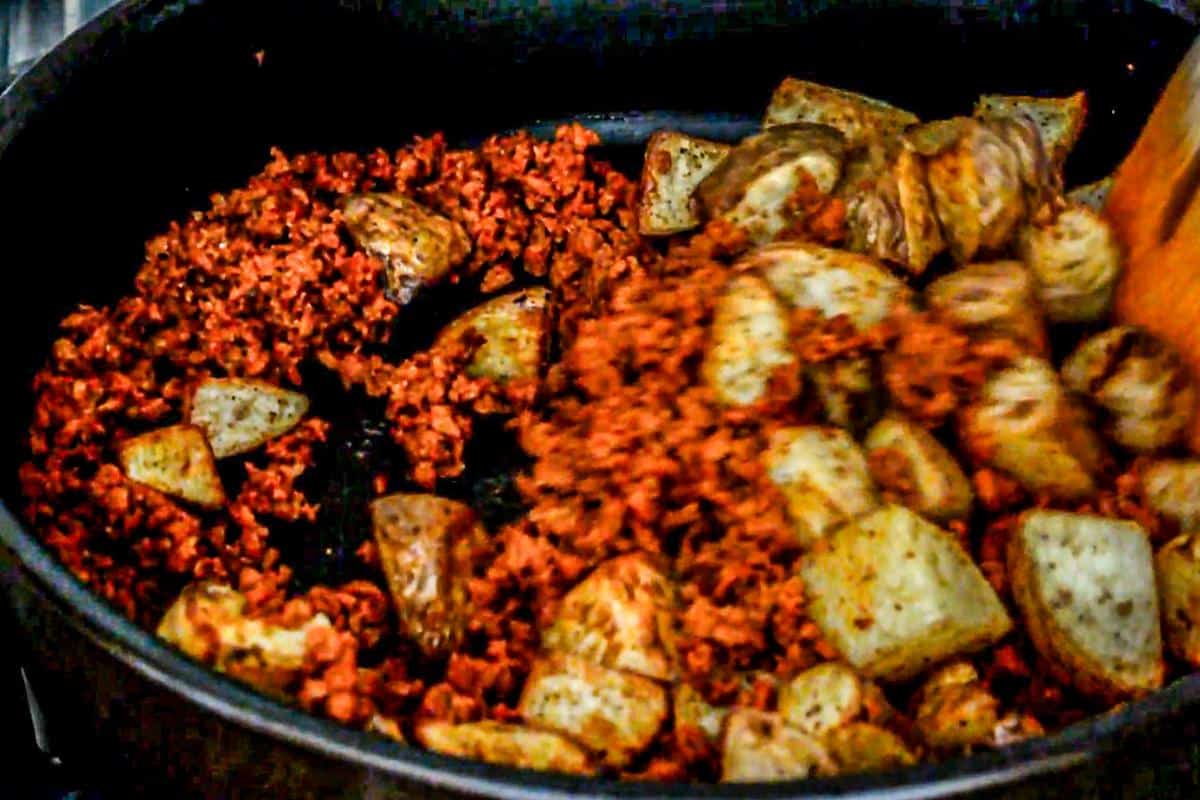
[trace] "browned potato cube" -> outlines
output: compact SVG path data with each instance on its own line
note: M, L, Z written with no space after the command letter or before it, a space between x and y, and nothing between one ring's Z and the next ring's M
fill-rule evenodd
M1027 116L1037 126L1046 152L1057 169L1061 169L1068 155L1075 145L1083 130L1087 111L1087 98L1083 91L1064 98L1050 98L1025 96L987 95L981 96L975 108L976 118L989 119L1017 116Z
M1174 654L1194 667L1200 667L1200 534L1188 533L1175 538L1160 548L1155 559L1157 582L1162 614L1163 630L1167 645Z
M716 307L708 347L702 367L702 376L722 404L730 406L748 406L764 400L772 377L777 370L794 365L796 358L789 346L790 328L786 310L763 280L752 274L738 274L729 281Z
M969 662L956 661L939 668L922 686L915 699L916 712L914 721L916 730L928 745L938 750L956 750L993 743L998 719L999 702L979 681L978 673Z
M370 506L374 533L381 563L391 591L402 633L411 639L429 656L448 653L460 640L469 617L468 584L476 551L485 545L485 533L470 508L459 502L427 494L408 494L398 493L376 499Z
M864 445L869 457L889 450L907 466L904 475L911 488L904 498L904 503L919 513L935 521L943 521L964 518L969 512L973 497L971 484L954 458L938 440L924 428L899 414L892 412L879 421L868 433Z
M169 495L209 508L219 508L225 503L225 495L220 477L217 473L213 454L202 430L192 425L175 425L136 436L121 442L118 448L118 458L125 474L130 480Z
M916 756L898 736L885 728L867 722L854 722L829 732L824 741L840 772L844 774L893 770L916 763Z
M289 431L298 424L308 409L309 403L307 396L260 380L236 378L207 378L198 385L189 401L188 422L204 430L214 456L218 459L251 451Z
M446 755L527 769L586 775L595 772L587 753L568 739L555 733L540 731L526 726L489 721L455 724L442 721L429 721L417 725L416 736L421 744L429 749Z
M699 202L692 196L700 182L709 175L731 150L731 145L706 140L675 131L658 131L652 135L647 143L643 164L638 209L638 230L644 235L668 235L697 227L701 222Z
M1200 529L1200 460L1190 459L1167 459L1153 462L1141 473L1141 488L1146 501L1151 508L1177 524L1183 532L1192 532Z
M967 265L932 282L925 290L927 305L940 316L981 338L995 336L1011 338L1033 355L1048 355L1048 345L1044 321L1037 296L1038 287L1029 271L1019 261L1000 261Z
M785 724L780 715L742 708L733 711L727 719L723 737L721 781L726 782L760 782L802 779L814 775L833 775L836 771L836 766L825 748L817 738Z
M764 118L764 127L801 122L827 125L840 131L850 143L857 144L897 133L920 121L912 113L876 99L845 90L788 77L774 91Z
M800 673L780 689L778 701L779 713L787 724L812 735L821 736L832 730L848 724L866 715L867 689L866 683L850 666L837 662L825 662Z
M472 332L482 338L483 342L475 352L466 369L468 376L489 378L502 383L522 379L537 379L547 352L550 331L549 292L545 288L535 287L514 292L493 298L457 317L440 332L434 344L435 348L458 340Z
M1053 322L1095 322L1104 319L1111 308L1115 287L1121 272L1122 260L1118 241L1109 223L1088 207L1075 204L1066 208L1050 222L1025 226L1019 233L1017 245L1022 259L1031 271L1038 287L1038 297L1048 319Z
M672 697L675 726L687 725L701 730L710 742L716 742L720 737L725 721L732 709L725 707L714 706L707 702L701 694L687 683L680 683L674 688Z

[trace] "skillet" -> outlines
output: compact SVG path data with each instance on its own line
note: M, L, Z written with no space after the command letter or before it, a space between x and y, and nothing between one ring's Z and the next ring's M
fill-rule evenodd
M733 139L751 130L771 88L787 73L883 97L931 119L964 111L980 92L1090 93L1091 123L1068 168L1069 185L1110 171L1128 147L1175 64L1195 35L1194 21L1144 3L1024 2L806 2L580 2L401 3L382 0L131 0L98 17L41 60L0 97L0 208L7 260L0 327L0 370L10 391L1 451L0 578L21 650L53 719L71 721L58 731L68 759L134 782L125 794L267 797L808 797L853 795L883 798L942 797L983 789L995 796L1111 796L1181 739L1200 705L1200 676L1188 677L1149 698L1051 736L1001 751L884 774L740 787L634 785L522 772L405 749L270 701L183 658L122 618L68 575L20 524L16 475L28 419L30 378L47 353L55 321L78 302L105 303L119 294L140 262L142 241L219 189L239 184L265 162L270 145L289 151L397 148L413 134L444 130L451 142L470 143L494 132L528 125L545 134L559 120L582 118L609 143L603 154L632 169L650 132L667 125L712 138ZM455 310L450 299L426 302L409 320L410 330L431 332Z

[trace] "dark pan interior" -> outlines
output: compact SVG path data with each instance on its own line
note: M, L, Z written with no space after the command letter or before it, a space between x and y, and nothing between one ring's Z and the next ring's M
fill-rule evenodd
M421 3L212 0L183 2L133 2L72 42L79 60L56 59L0 100L5 117L22 121L0 130L0 211L7 271L0 325L0 363L10 391L0 450L3 500L14 512L21 507L14 482L30 405L29 380L44 357L57 319L79 302L106 303L128 289L146 239L217 191L238 185L265 163L271 145L286 151L397 148L413 135L443 130L452 142L471 143L491 133L530 125L547 134L555 121L584 116L605 136L607 157L632 170L638 166L641 143L657 127L674 126L716 138L733 138L752 128L777 80L788 73L880 96L930 118L968 112L981 91L1060 94L1087 89L1092 120L1069 166L1069 184L1106 175L1128 148L1164 82L1195 34L1192 26L1147 3L759 3L542 3ZM460 290L427 297L404 321L415 334L400 347L417 348L468 298ZM504 466L480 457L450 491L471 498Z

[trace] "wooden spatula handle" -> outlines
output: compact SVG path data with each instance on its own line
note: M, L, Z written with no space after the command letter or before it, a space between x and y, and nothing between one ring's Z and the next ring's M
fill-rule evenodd
M1193 46L1168 85L1135 146L1117 172L1105 211L1126 251L1126 263L1116 297L1116 316L1119 322L1139 325L1179 348L1195 379L1200 385L1200 39ZM1193 450L1200 453L1200 409L1194 418L1189 442Z

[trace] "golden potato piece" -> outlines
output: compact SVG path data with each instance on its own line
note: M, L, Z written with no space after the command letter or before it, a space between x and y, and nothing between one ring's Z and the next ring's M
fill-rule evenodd
M1113 179L1111 175L1090 183L1074 188L1067 193L1066 198L1069 203L1084 206L1100 215L1106 205L1109 192L1113 184Z
M402 305L408 303L421 287L437 283L470 254L471 242L461 224L436 213L411 198L395 193L366 193L346 196L342 206L343 221L358 246L384 262L387 269L387 283L390 297Z
M373 529L381 563L392 595L401 632L416 643L425 654L431 656L448 653L460 640L469 617L469 598L467 584L471 576L475 551L484 546L486 534L470 508L462 503L428 494L409 494L399 493L378 498L370 504Z
M1045 324L1037 296L1038 288L1030 272L1018 261L1000 261L967 265L932 282L924 291L928 308L978 338L1001 337L1013 339L1033 355L1049 355Z
M788 77L775 89L766 112L763 124L766 129L772 126L801 122L827 125L840 131L850 143L856 144L897 133L920 121L911 113L882 101L852 92L794 78Z
M319 613L297 628L287 628L245 617L246 597L227 585L211 582L201 582L187 586L165 614L157 629L157 635L193 658L267 692L279 695L300 676L307 648L308 632L316 627L331 627L329 620Z
M773 433L762 459L769 479L780 489L787 501L789 517L801 542L811 543L826 536L839 526L878 507L879 499L863 453L851 436L841 429L813 426L780 428Z
M802 779L814 775L833 775L836 771L836 766L825 748L817 738L785 724L780 715L749 709L741 708L733 711L727 719L722 744L721 781L726 782L760 782Z
M1096 488L1094 477L1099 471L1105 456L1101 443L1089 427L1082 411L1071 403L1050 363L1031 357L1024 357L988 378L976 402L964 411L961 422L962 442L973 458L1010 474L1028 490L1062 500L1078 500L1092 495Z
M896 308L911 303L911 292L903 282L875 260L864 255L804 242L785 242L758 248L737 262L740 269L759 271L773 290L792 307L815 310L830 318L844 314L857 329L865 329L883 320Z
M1141 476L1141 488L1146 501L1151 508L1176 523L1183 532L1191 532L1200 529L1200 460L1169 459L1156 461L1143 470Z
M192 425L181 424L160 429L127 439L118 445L118 458L125 475L132 481L207 508L218 508L224 505L225 495L212 451L203 431Z
M1162 614L1163 631L1167 646L1178 657L1193 666L1200 666L1200 534L1188 533L1175 538L1160 548L1155 558L1158 591Z
M864 722L855 722L828 732L824 741L838 767L840 773L846 774L892 770L916 764L916 756L897 735L879 726Z
M759 244L771 241L794 221L794 212L789 202L809 180L824 195L832 192L841 175L844 152L843 139L838 132L825 126L797 124L775 127L743 139L697 186L695 194L708 218L721 218L744 230L752 241Z
M1073 391L1088 398L1104 412L1104 432L1117 444L1137 452L1150 452L1172 446L1181 442L1192 418L1195 396L1193 382L1179 354L1171 347L1145 331L1132 326L1117 326L1084 340L1064 362L1061 371L1065 385Z
M701 730L712 743L719 740L724 723L730 712L731 708L715 706L708 703L698 691L686 683L679 683L673 690L672 699L676 726L687 725Z
M546 356L550 332L549 291L539 286L498 296L471 309L450 322L438 335L433 347L444 346L473 332L483 338L483 343L475 352L466 369L468 376L488 378L504 383L512 380L537 378Z
M702 367L702 375L721 403L730 406L752 405L765 399L772 375L779 369L794 365L797 359L789 347L790 330L787 312L766 283L760 277L741 273L729 281L716 307L708 347Z
M1111 308L1114 290L1121 271L1121 254L1117 240L1108 222L1086 206L1075 205L1065 208L1051 223L1028 225L1021 230L1018 237L1018 249L1022 259L1029 268L1038 287L1039 299L1048 319L1053 322L1095 322L1104 319Z
M1062 98L998 95L985 95L980 97L975 109L975 117L989 119L1017 116L1027 116L1037 127L1047 154L1057 169L1061 169L1068 155L1074 147L1083 130L1087 112L1086 94L1081 91L1073 95Z
M601 666L629 671L664 681L673 680L677 675L673 614L677 602L675 586L641 554L630 554L614 558L601 564L565 596L553 623L542 635L542 646L548 650L574 654Z
M415 733L418 741L427 748L443 754L497 764L534 770L586 775L595 771L586 752L568 739L555 733L540 731L526 726L488 721L456 724L440 721L429 721L417 725Z
M856 434L864 430L878 418L884 398L882 389L875 377L875 362L870 356L862 356L808 365L804 372L822 408L825 421Z
M553 653L540 658L535 662L522 692L518 708L525 721L536 727L557 732L569 737L597 755L608 766L618 769L625 766L653 740L668 715L667 694L659 684L642 676L597 666L575 655Z
M852 666L868 677L900 682L921 672L929 665L956 655L972 652L997 641L1012 625L996 594L953 536L905 508L891 505L847 525L829 537L827 547L809 554L801 569L812 618L827 639Z
M933 520L942 521L964 518L969 512L973 497L971 484L955 459L937 439L924 428L899 414L892 411L869 431L864 443L868 455L885 450L894 451L907 464L906 481L913 489L904 498L906 506Z
M1111 700L1144 694L1162 684L1164 670L1153 557L1147 535L1136 523L1085 514L1039 510L1025 513L1009 542L1008 563L1014 598L1024 617L1031 640L1041 655L1068 681L1082 691Z
M674 131L658 131L652 135L647 143L642 169L638 210L638 229L642 235L666 235L688 230L701 224L699 201L692 196L700 182L710 174L732 149L730 145L711 141Z
M780 689L778 700L779 713L787 724L815 736L822 736L831 730L845 725L865 715L866 687L862 678L851 667L838 662L825 662L800 673Z
M1018 152L996 132L975 120L957 118L928 124L911 132L906 138L906 146L924 158L927 179L937 217L955 260L964 263L971 261L978 252L997 252L1007 244L1027 213L1022 164Z
M187 414L189 423L203 430L216 459L248 452L287 432L297 425L309 408L309 400L305 395L254 379L230 378L207 378L197 386L191 398Z
M999 702L979 681L978 673L969 662L957 661L944 666L931 675L918 691L915 700L914 728L931 748L946 751L988 745L994 742L996 728L1000 721L998 716Z

